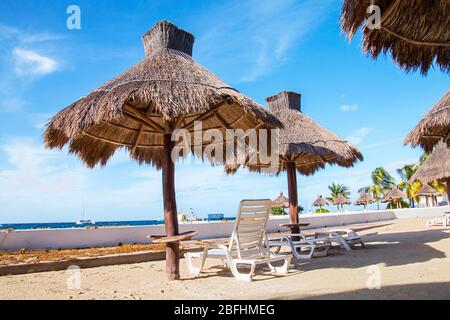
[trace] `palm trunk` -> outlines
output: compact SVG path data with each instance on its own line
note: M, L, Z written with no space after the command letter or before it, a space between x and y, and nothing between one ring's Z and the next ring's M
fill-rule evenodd
M450 178L447 178L446 183L447 199L448 206L450 206Z
M297 186L296 171L296 167L294 162L287 162L286 165L287 174L288 182L288 188L289 206L290 224L299 224L298 209L298 201ZM290 229L292 233L300 233L299 227L294 227Z
M164 148L163 153L162 174L163 194L164 204L164 215L166 236L170 237L179 234L178 225L175 190L175 165L171 158L171 154L175 143L171 139L171 134L164 134ZM166 273L169 280L177 280L180 278L179 267L179 260L180 256L179 249L179 242L171 242L166 244Z

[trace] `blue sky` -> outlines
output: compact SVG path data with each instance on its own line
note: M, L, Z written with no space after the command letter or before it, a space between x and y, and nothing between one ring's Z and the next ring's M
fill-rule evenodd
M402 146L402 140L422 116L449 88L449 77L438 70L431 70L426 77L416 73L404 73L387 56L374 61L361 53L361 38L359 34L351 44L339 30L340 0L272 1L150 1L138 0L60 1L4 0L0 3L0 182L0 223L21 222L73 221L80 217L84 207L89 218L100 220L148 219L162 217L161 174L152 167L139 166L122 153L114 157L105 168L85 169L78 159L64 152L43 149L42 134L44 125L53 114L139 61L144 55L139 37L159 20L167 19L196 35L193 57L228 83L263 105L265 97L283 90L292 90L302 93L302 111L322 125L353 142L364 153L365 161L350 169L329 167L310 177L298 176L300 204L307 208L319 194L327 195L327 186L333 182L349 184L353 199L357 196L356 190L370 183L370 172L378 166L385 166L397 178L395 168L417 160L422 151ZM197 214L220 213L233 216L240 199L249 197L274 198L281 191L287 192L286 176L272 177L242 172L229 178L222 172L224 168L185 162L177 166L176 180L178 209L187 211L192 207ZM71 3L81 7L81 30L68 30L66 26L66 9Z

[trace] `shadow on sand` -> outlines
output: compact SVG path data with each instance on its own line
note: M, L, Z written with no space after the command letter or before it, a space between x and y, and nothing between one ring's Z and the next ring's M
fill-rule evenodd
M363 300L374 299L381 300L385 299L394 300L410 299L431 300L435 300L450 299L450 282L438 282L436 283L431 283L411 284L387 286L380 289L375 289L371 290L367 289L362 289L351 291L347 291L327 294L310 296L305 297L304 295L291 295L275 297L272 299L276 300L295 299L320 300Z
M350 252L346 252L339 248L337 254L321 258L301 261L295 268L305 271L323 268L359 268L383 263L387 266L399 266L408 264L425 262L434 259L442 259L447 258L447 253L434 248L430 244L441 240L450 238L449 230L441 229L426 230L394 233L388 233L372 236L367 239L365 248L358 247Z

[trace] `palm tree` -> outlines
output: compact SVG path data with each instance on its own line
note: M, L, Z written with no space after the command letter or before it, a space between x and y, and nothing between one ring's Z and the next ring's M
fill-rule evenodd
M402 190L406 190L406 193L409 200L410 207L415 207L416 198L415 194L422 186L420 182L409 183L409 181L414 174L417 170L419 166L418 164L409 164L402 167L396 170L402 180L397 186Z
M381 198L386 194L387 190L392 189L395 185L395 179L391 176L387 170L382 167L378 167L372 172L371 176L373 184L369 186L362 188L358 191L359 193L363 192L367 192L371 194L376 199L377 205L377 209L380 210L379 203Z
M329 191L330 189L331 196L326 198L328 199L327 200L332 203L333 203L340 194L348 198L350 195L349 187L343 184L338 184L333 182L332 184L328 186ZM338 209L339 211L339 207L338 205Z

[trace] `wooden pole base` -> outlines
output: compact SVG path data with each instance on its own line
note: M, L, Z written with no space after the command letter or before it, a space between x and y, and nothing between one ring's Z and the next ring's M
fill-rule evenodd
M180 279L179 260L180 258L179 243L177 242L166 243L166 273L167 279L171 281Z

